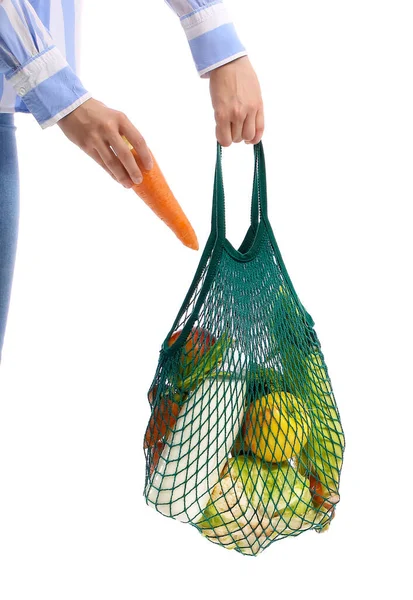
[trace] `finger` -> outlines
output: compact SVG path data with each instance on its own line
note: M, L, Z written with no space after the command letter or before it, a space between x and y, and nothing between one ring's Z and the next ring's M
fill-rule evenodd
M242 139L249 142L255 137L256 127L256 118L257 114L254 110L248 113L243 125L242 134Z
M249 143L253 144L257 144L262 138L264 131L265 124L264 121L264 112L262 108L257 112L256 118L255 129L255 135L254 137Z
M242 135L243 128L244 122L244 118L236 117L236 120L231 121L231 129L232 141L236 143L237 143L241 142L243 138Z
M117 157L132 180L136 184L140 184L143 178L141 172L133 154L130 151L128 146L118 132L109 137L108 140Z
M100 156L102 160L108 169L114 176L118 182L122 184L126 188L130 188L134 185L123 165L110 147L110 146L103 143L96 147L96 149Z
M143 137L137 129L133 125L125 115L122 123L121 121L120 133L126 137L135 150L139 158L142 168L146 170L151 170L153 167L153 161L151 153Z
M113 180L117 181L117 180L113 174L107 167L99 154L96 150L95 150L88 154L94 159L96 163L102 167L111 177Z
M226 115L222 114L216 113L215 117L216 119L216 137L218 142L224 147L230 146L232 142L231 125L230 119Z

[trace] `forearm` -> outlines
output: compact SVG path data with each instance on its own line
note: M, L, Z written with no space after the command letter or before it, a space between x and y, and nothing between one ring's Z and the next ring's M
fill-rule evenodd
M0 70L12 85L27 107L43 128L53 124L87 100L90 96L57 47L49 33L40 20L30 3L25 0L3 0L0 4Z
M186 34L198 73L202 76L219 67L247 54L239 39L225 6L221 0L216 1L206 0L165 0L179 17L182 26Z

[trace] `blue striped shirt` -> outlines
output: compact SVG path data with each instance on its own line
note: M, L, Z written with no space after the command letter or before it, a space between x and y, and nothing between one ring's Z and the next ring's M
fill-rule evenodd
M80 5L81 0L0 0L0 112L31 112L43 128L53 125L91 97L76 74ZM198 73L203 76L213 69L246 54L222 1L218 0L165 0L177 15L186 34Z

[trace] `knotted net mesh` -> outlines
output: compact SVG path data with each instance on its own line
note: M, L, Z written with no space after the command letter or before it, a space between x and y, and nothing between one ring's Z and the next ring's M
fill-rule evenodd
M190 289L160 352L157 370L149 392L151 414L144 440L147 467L145 493L147 503L164 515L193 525L210 541L247 555L257 555L274 541L312 529L321 532L329 527L339 500L339 485L344 447L344 436L330 380L312 320L300 302L285 268L267 216L264 156L261 143L255 149L255 170L251 226L240 248L236 250L225 237L224 201L220 151L217 158L212 231Z

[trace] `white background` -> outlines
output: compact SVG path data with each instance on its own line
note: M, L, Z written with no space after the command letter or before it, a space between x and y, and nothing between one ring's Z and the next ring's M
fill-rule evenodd
M412 476L412 222L409 212L413 197L412 2L370 0L269 2L265 0L226 0L259 75L266 107L265 151L267 160L270 216L288 268L301 299L316 321L347 435L340 505L330 531L321 537L313 532L275 544L254 560L209 544L192 528L162 517L146 506L142 496L144 477L142 439L149 412L146 393L156 367L159 347L185 294L200 255L184 248L133 192L124 190L66 140L57 127L43 133L30 116L17 117L21 178L21 226L12 302L0 378L0 596L2 600L253 598L321 599L411 597L407 559L411 550ZM86 3L83 20L82 77L86 86L108 105L125 111L146 137L171 186L192 221L203 247L209 232L215 141L207 81L198 80L180 23L161 0L137 3L118 0L116 4ZM240 242L247 227L253 150L242 145L224 152L230 240Z

